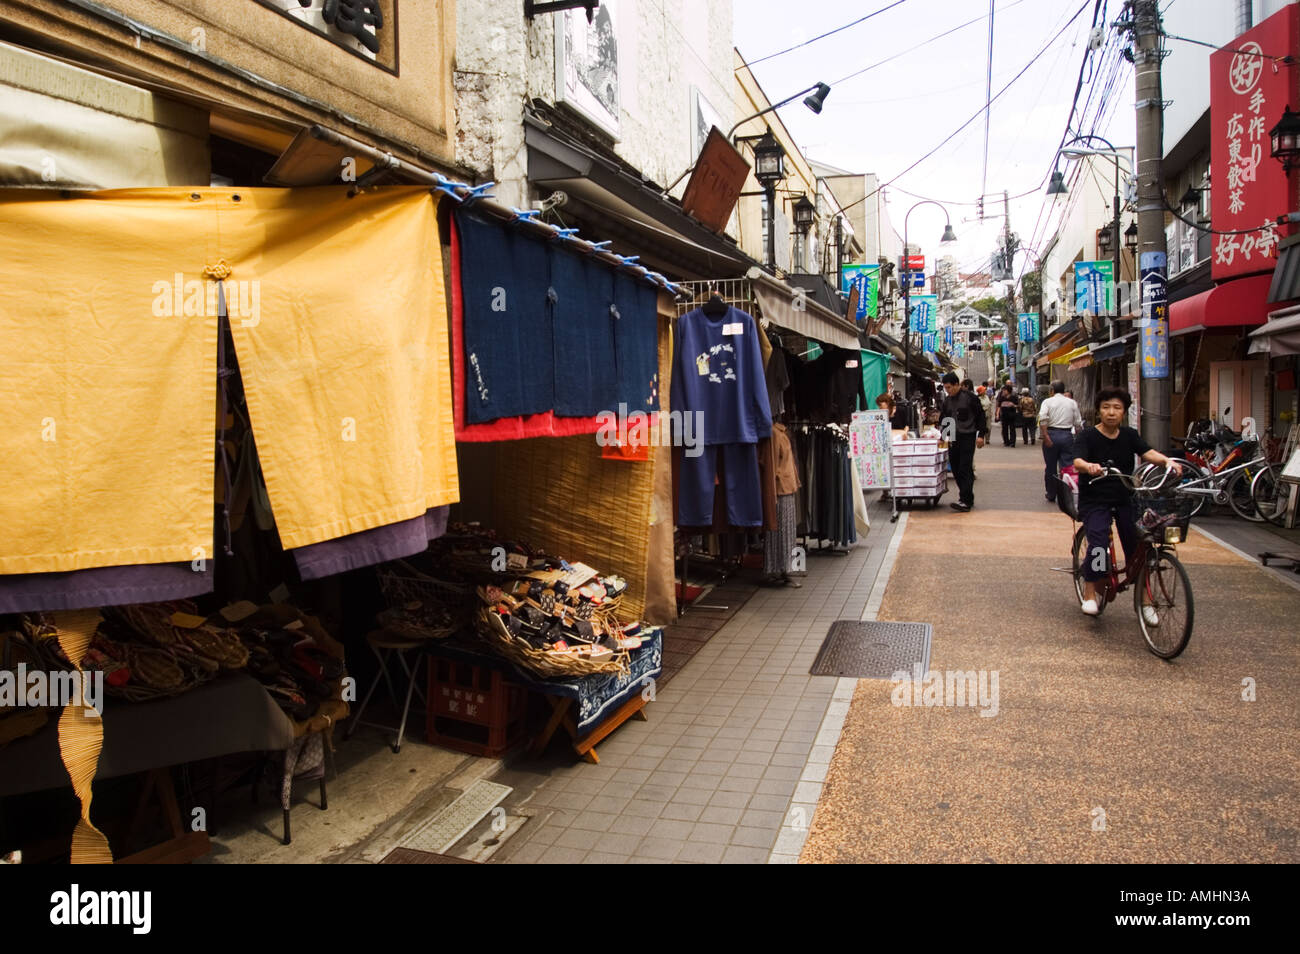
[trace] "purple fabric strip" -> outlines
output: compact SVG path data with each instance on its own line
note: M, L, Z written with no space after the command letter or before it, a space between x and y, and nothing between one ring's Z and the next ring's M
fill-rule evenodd
M422 516L292 550L302 580L315 579L412 555L427 549L429 541L445 534L449 515L449 505L430 509Z
M180 599L211 592L214 584L213 563L209 559L202 572L195 572L190 563L178 563L100 567L62 572L0 575L0 613L67 610L101 606Z

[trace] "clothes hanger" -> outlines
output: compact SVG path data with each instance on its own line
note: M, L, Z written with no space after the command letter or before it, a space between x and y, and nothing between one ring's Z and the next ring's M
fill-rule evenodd
M710 288L711 293L708 301L701 307L705 314L711 316L718 316L726 313L729 307L718 293L716 288Z

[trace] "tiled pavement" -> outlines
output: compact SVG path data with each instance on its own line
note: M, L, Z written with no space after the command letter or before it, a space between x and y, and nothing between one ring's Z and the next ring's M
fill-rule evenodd
M859 619L884 587L875 585L896 530L906 522L892 523L872 492L872 533L846 556L809 554L803 588L760 589L693 657L647 709L648 722L629 721L598 747L601 764L580 763L556 769L521 807L534 814L500 854L501 861L528 863L768 862L797 860L852 692L853 680L809 676L808 671L831 622L841 618Z

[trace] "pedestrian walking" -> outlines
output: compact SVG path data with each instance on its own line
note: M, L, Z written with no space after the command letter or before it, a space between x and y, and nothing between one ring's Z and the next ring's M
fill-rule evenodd
M993 396L987 386L981 384L976 390L977 396L986 416L986 421L991 421L995 420L994 406L992 398Z
M942 377L942 383L947 396L940 409L944 432L953 435L950 444L950 462L953 474L958 486L959 501L949 505L956 512L969 512L973 506L974 456L976 449L982 447L988 434L988 423L978 399L974 393L962 389L955 373L949 372Z
M1018 401L1009 381L1000 390L995 401L995 420L1001 423L1004 446L1015 447L1016 443L1016 428L1018 409Z
M1077 404L1070 398L1066 396L1064 383L1058 380L1052 383L1052 395L1044 401L1039 409L1038 421L1043 447L1045 491L1045 500L1055 504L1058 488L1057 475L1062 462L1070 462L1073 458L1073 437L1084 428Z
M1022 388L1018 409L1023 442L1031 445L1036 442L1036 436L1038 409L1037 403L1031 394L1029 388Z

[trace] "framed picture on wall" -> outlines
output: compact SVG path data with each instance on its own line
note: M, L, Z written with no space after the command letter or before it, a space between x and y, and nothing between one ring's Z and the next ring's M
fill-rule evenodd
M605 0L596 10L592 22L588 24L586 10L568 10L558 15L555 28L556 100L569 106L617 141L620 130L619 65L617 33L618 0Z

